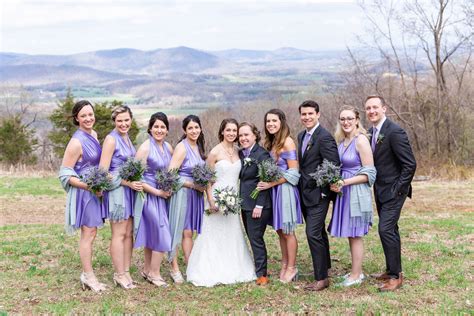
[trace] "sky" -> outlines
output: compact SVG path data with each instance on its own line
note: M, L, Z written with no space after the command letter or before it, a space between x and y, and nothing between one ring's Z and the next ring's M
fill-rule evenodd
M363 31L363 14L355 0L289 0L285 1L269 0L192 0L164 1L158 0L28 0L1 0L0 51L33 54L47 54L62 55L106 49L129 48L144 50L182 46L211 51L235 48L244 49L271 50L283 47L292 47L315 51L341 49L354 42L355 36Z

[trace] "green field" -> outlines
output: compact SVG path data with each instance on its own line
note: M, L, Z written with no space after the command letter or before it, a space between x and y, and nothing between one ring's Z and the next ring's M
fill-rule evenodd
M142 264L142 249L134 253L132 275L138 283L138 289L127 291L112 286L112 263L107 251L111 233L108 225L99 231L95 246L94 267L99 279L108 284L109 290L100 295L81 289L79 281L80 263L77 248L78 236L65 235L62 224L62 214L60 210L46 223L27 225L16 223L8 217L15 213L21 218L30 214L30 208L17 206L25 199L35 200L45 198L50 203L62 205L65 198L55 177L17 178L19 177L0 177L0 215L8 214L6 224L0 227L0 314L52 314L171 313L208 314L279 313L368 314L473 314L473 285L474 197L474 182L427 182L414 184L414 200L407 202L400 221L405 282L403 289L393 293L378 293L375 280L371 279L356 288L339 288L334 285L350 267L347 239L330 239L332 256L331 285L328 290L319 293L305 292L302 287L312 279L312 264L302 225L297 232L299 242L298 267L302 275L300 281L286 285L277 281L279 254L277 236L270 228L265 236L269 250L269 268L272 281L269 286L259 287L252 283L201 289L188 284L157 289L141 279L138 272ZM376 224L365 239L366 253L363 271L368 274L382 271L384 266L383 251L378 237ZM162 271L166 280L170 282L168 267L164 265Z

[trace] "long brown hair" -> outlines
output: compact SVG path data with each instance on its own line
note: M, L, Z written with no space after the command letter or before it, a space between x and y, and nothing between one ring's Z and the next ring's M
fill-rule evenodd
M265 133L264 148L269 151L273 151L277 157L279 153L283 148L287 137L290 137L290 130L286 120L286 116L282 110L276 109L270 109L265 115L264 119ZM281 123L280 129L277 133L273 134L269 133L266 127L267 118L268 114L272 114L277 115Z
M184 132L186 132L186 128L190 122L194 122L198 124L201 129L201 132L197 140L197 144L200 156L204 160L207 158L205 152L205 141L204 134L203 134L201 122L198 116L194 115L189 115L183 119L182 126ZM181 137L180 141L186 138L186 134L185 134Z

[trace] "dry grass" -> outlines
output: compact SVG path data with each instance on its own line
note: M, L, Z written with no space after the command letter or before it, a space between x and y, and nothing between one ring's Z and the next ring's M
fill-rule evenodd
M303 279L287 286L275 281L266 287L258 287L252 283L203 289L187 284L158 290L140 279L138 272L142 264L142 250L134 252L132 276L139 282L139 288L127 292L113 287L111 282L112 266L107 250L111 232L107 226L99 232L95 248L94 267L99 278L109 284L110 290L100 296L80 289L78 279L80 268L77 246L78 236L72 237L65 235L62 228L64 196L58 196L52 188L50 194L37 195L29 194L6 196L8 192L0 193L0 213L6 220L0 228L0 248L3 255L0 259L0 311L28 314L35 313L169 313L173 312L194 314L277 313L370 314L391 313L472 314L472 288L474 265L473 249L474 233L474 182L414 182L414 199L407 201L400 220L404 271L406 281L403 289L394 293L378 294L375 280L369 280L359 287L347 289L334 287L339 277L349 269L350 261L346 239L330 239L333 262L331 277L332 287L321 293L308 293L301 288L312 279L312 266L303 226L298 229L299 246L298 264ZM365 239L366 252L364 267L366 273L380 272L384 265L383 253L375 226ZM279 255L278 244L275 232L269 230L266 235L269 251L269 269L274 276L277 272ZM163 275L169 281L168 269L164 266ZM6 177L13 182L22 179Z

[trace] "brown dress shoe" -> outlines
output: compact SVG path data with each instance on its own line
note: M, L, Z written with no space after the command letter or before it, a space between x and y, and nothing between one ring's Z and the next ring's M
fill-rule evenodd
M310 291L321 291L329 287L329 280L327 277L326 279L313 282L304 287L305 290Z
M402 287L403 282L403 278L402 274L400 274L398 279L390 279L386 280L382 286L379 289L380 292L389 292L394 291Z
M270 282L267 276L261 276L257 278L256 283L258 285L265 285L269 283Z
M388 280L390 279L389 275L385 272L383 273L379 273L371 274L370 277L377 279L375 280L383 281Z

